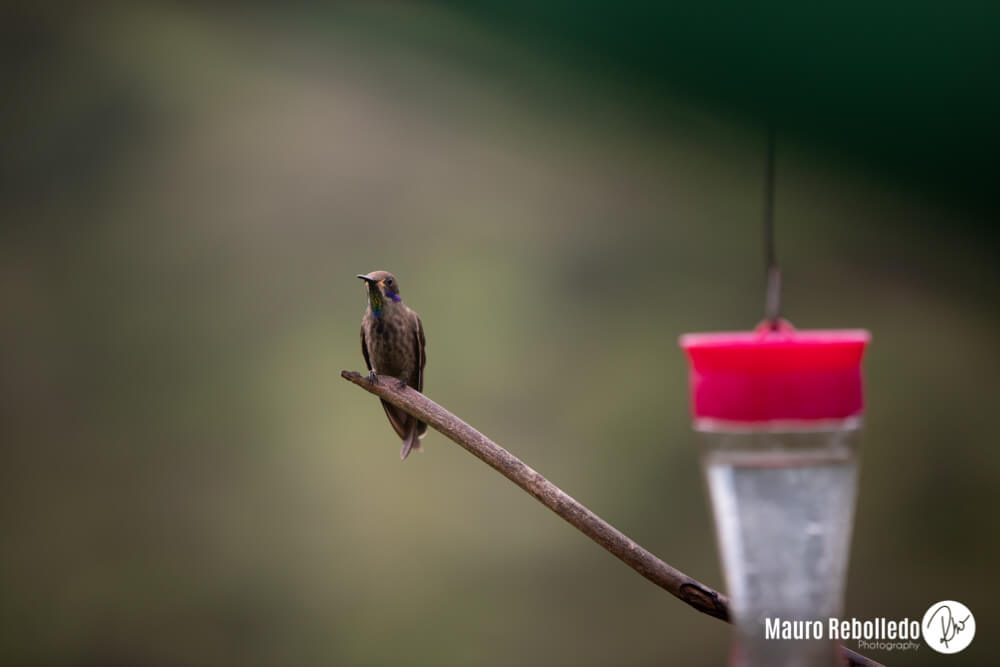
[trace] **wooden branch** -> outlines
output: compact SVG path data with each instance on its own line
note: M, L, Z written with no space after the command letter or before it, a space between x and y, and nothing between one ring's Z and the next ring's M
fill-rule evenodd
M727 597L667 564L620 532L502 447L424 395L388 376L378 376L375 384L359 373L343 370L342 377L413 415L450 439L493 468L643 576L700 612L730 622L729 603ZM862 667L883 667L878 663L841 646L843 655L850 665Z

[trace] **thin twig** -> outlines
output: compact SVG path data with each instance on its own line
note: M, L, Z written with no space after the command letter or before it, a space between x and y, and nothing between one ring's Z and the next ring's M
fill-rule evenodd
M380 375L374 384L358 372L341 371L342 377L413 415L458 444L497 471L646 578L699 611L730 622L729 603L727 597L669 565L633 541L571 497L523 462L474 428L419 392L400 384L395 378ZM883 667L877 663L842 646L843 654L849 664L861 667Z

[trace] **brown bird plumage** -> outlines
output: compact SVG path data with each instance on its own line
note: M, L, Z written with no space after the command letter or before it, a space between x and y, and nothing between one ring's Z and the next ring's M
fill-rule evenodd
M361 325L361 342L362 352L372 381L376 381L376 374L393 376L403 383L419 391L423 389L423 372L426 360L424 331L419 316L401 301L397 279L385 270L356 276L364 281L368 304ZM422 450L419 440L426 433L427 425L382 399L383 407L392 426L402 440L401 459L405 459L412 449Z

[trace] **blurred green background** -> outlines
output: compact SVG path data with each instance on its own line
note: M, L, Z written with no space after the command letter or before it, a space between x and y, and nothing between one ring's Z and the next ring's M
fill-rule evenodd
M996 16L915 4L903 14L842 7L829 16L776 6L752 15L738 5L692 9L448 2L224 7L183 3L68 7L6 4L0 22L5 88L0 143L0 398L0 660L10 665L723 665L729 641L725 625L691 610L634 573L461 449L432 431L421 454L399 463L399 445L375 399L339 378L339 370L363 368L357 332L365 301L356 273L385 268L399 275L403 297L421 314L429 340L425 392L499 442L652 552L712 586L723 587L687 409L685 365L675 340L684 331L750 328L762 313L761 214L765 118L778 120L777 247L785 275L785 312L799 328L866 327L874 333L867 361L868 425L845 616L919 618L933 601L957 598L975 612L980 636L962 655L862 652L890 664L986 664L1000 659L990 635L1000 617L996 596L998 445L996 422L998 283L996 213Z

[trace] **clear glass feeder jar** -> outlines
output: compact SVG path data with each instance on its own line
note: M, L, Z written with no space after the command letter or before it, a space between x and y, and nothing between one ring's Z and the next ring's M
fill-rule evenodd
M735 631L730 664L790 666L839 665L839 650L828 634L830 619L841 617L858 476L858 445L863 409L861 359L870 334L859 330L797 331L785 324L776 330L764 326L752 332L683 335L681 344L689 358L692 407L726 581Z

